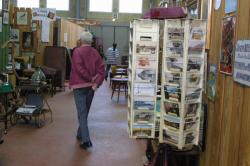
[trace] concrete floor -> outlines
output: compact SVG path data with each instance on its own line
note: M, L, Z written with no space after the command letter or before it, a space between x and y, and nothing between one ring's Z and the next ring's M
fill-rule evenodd
M94 146L91 152L87 152L79 148L79 143L76 139L77 118L75 108L72 92L68 90L65 92L57 94L54 98L50 99L49 102L53 108L54 113L53 114L54 121L39 129L30 124L19 124L11 128L5 138L4 144L0 145L0 166L142 166L142 157L145 153L145 141L132 140L128 138L127 129L127 110L125 98L122 95L121 100L118 104L110 99L111 91L106 81L103 86L96 92L90 113L89 121L89 125L91 137Z

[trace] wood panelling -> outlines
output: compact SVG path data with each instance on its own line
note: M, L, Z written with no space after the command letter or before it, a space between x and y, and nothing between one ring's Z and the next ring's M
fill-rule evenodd
M78 25L67 20L62 19L61 21L60 38L60 46L64 46L68 48L72 48L76 47L77 40L81 39L80 38L80 33L84 31L86 29ZM67 42L65 42L64 36L65 38L67 35ZM66 36L64 35L67 34Z
M218 72L217 81L217 94L215 102L209 102L208 122L206 151L201 156L201 166L250 166L250 123L249 125L250 117L250 88L241 85L233 81L232 76L227 76ZM209 61L210 64L219 64L220 47L221 37L221 25L223 17L229 16L224 13L225 0L223 0L220 9L216 11L212 7L211 37L210 44L211 42ZM236 40L246 39L250 39L250 0L238 0L238 8L236 13L231 13L237 15L236 36ZM214 4L215 0L213 0Z

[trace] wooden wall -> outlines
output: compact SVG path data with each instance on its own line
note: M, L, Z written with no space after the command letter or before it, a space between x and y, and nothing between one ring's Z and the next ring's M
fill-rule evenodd
M217 95L214 103L210 102L209 103L207 139L206 151L201 155L201 166L250 166L250 89L234 82L232 76L227 76L218 72L217 81ZM219 64L219 59L221 36L221 25L223 17L227 16L224 11L225 0L223 0L220 9L215 11L212 7L211 43L209 61L211 63ZM236 36L237 40L246 39L250 39L250 0L238 0L238 7L236 15L237 15Z
M61 21L60 32L60 46L64 46L68 48L72 48L76 47L77 40L81 39L80 38L80 33L84 31L86 29L76 24L66 20L62 19ZM67 40L63 39L67 36ZM64 35L67 34L66 36ZM66 41L68 42L65 42Z

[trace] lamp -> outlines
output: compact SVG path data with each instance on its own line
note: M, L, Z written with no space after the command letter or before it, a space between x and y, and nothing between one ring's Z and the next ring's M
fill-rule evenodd
M112 20L113 22L117 20L118 18L118 14L119 13L115 12L112 14Z

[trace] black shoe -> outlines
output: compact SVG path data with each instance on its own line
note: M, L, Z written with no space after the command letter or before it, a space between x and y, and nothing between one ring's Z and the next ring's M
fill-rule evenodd
M81 137L80 136L76 136L76 139L79 141L81 141Z
M85 142L80 144L80 147L84 149L85 150L86 150L92 147L93 146L90 140L89 142Z

